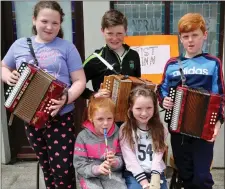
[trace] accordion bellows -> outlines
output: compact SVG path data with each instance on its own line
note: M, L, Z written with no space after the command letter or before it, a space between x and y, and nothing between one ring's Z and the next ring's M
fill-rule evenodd
M44 127L45 123L49 119L51 111L48 110L48 107L52 105L50 99L58 99L62 94L67 85L62 82L57 80L54 77L35 66L30 64L28 64L24 69L17 83L9 94L5 104L6 109L7 109L15 115L30 125L32 125L38 128Z
M136 86L145 84L146 85L151 89L154 91L156 88L156 84L154 84L150 81L135 77L128 76L127 78L123 78L125 77L122 75L110 75L104 77L104 80L102 88L104 88L108 89L111 93L111 97L114 102L116 106L115 121L118 122L124 122L125 120L128 108L128 98L131 90Z
M201 138L205 140L211 140L214 133L215 124L218 118L219 109L220 107L221 99L220 95L215 94L211 94L206 91L199 90L195 89L191 89L186 87L178 87L176 88L170 88L169 93L169 97L173 98L174 104L173 109L169 110L166 110L164 121L169 123L169 129L173 132L181 133L187 135L198 138Z

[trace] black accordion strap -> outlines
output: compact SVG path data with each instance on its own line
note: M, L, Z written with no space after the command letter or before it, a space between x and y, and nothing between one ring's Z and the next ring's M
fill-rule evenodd
M34 59L35 66L36 64L38 67L38 62L36 57L34 51L32 44L31 38L27 38L27 43L30 49L30 51Z
M182 63L179 57L177 60L178 61L180 74L181 74L182 86L184 86L186 81L186 78L183 71Z

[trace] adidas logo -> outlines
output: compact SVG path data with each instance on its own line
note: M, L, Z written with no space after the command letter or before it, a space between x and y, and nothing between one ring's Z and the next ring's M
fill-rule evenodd
M195 74L204 75L208 75L208 69L204 69L198 68L197 70L194 66L193 68L188 68L190 69L187 68L183 69L184 74ZM179 76L180 75L180 71L175 71L171 74L173 74L173 76Z

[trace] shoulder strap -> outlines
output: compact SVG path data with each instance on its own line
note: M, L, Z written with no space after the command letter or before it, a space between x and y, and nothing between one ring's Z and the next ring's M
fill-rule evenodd
M186 78L183 71L182 63L179 57L177 60L178 61L180 74L181 74L182 86L184 86L186 81Z
M30 51L34 59L35 66L36 64L38 67L38 62L36 57L34 51L32 44L31 38L27 38L27 43L30 49Z

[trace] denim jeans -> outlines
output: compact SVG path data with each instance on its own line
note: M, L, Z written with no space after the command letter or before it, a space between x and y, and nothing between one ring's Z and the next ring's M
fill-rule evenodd
M131 172L125 171L123 175L124 178L128 189L142 189L142 187L133 176ZM162 173L160 177L161 177L161 181L163 181L163 183L161 183L160 189L168 189L167 187L167 183L164 173Z

